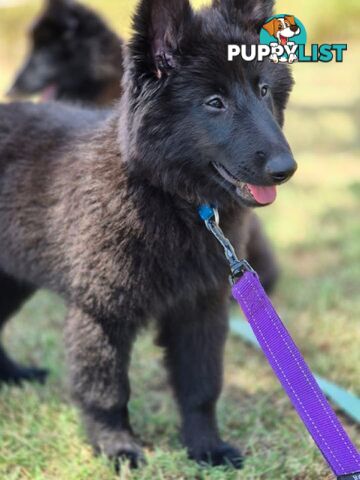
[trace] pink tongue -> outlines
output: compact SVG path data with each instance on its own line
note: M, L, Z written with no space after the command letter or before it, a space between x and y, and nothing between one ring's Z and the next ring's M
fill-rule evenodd
M55 99L57 89L55 84L51 84L44 89L41 95L41 102L48 102Z
M258 203L264 205L273 203L275 200L277 195L277 191L275 186L271 186L267 187L248 184L247 185L252 195Z

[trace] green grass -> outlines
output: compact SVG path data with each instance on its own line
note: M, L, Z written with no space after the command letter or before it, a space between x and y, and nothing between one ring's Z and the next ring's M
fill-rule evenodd
M357 58L360 52L360 45L351 39L349 51L344 64L294 66L297 84L287 115L286 131L300 166L295 180L280 189L278 200L274 206L260 212L275 246L283 269L283 277L274 301L314 371L360 395L359 327L360 232L358 218L360 196L359 131L360 118ZM218 469L202 469L187 460L178 438L178 418L161 363L161 352L152 344L152 332L147 332L137 342L131 372L133 394L131 408L134 427L145 442L148 465L132 475L125 465L120 478L140 480L177 479L313 480L332 478L261 354L252 349L236 338L230 338L227 346L225 388L219 407L220 424L224 437L238 445L248 456L244 471L240 473ZM39 292L6 328L5 341L15 357L24 362L47 366L53 372L46 386L27 385L24 389L4 387L0 392L0 479L13 480L104 480L116 478L106 459L93 457L84 435L77 413L69 399L62 341L62 329L65 307L58 298L46 292ZM5 87L20 60L25 45L20 34L39 4L35 3L0 11L0 88ZM124 34L128 31L128 18L133 2L106 2L105 13ZM291 8L301 18L310 19L314 2L304 2L304 6ZM360 447L360 432L344 418L346 428ZM334 12L340 2L329 1L326 16L334 23ZM92 4L100 6L105 2L93 0Z

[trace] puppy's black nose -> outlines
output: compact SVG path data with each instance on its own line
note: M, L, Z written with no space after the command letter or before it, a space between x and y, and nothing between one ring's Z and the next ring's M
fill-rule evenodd
M291 25L290 28L292 32L297 32L299 28L298 25Z
M281 154L269 159L265 166L265 170L271 179L275 184L281 184L285 182L291 178L297 169L297 164L293 157L290 153L284 153L286 154Z

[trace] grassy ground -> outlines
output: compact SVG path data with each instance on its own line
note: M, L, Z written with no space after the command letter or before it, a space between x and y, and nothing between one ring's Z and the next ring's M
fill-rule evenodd
M275 298L275 302L313 370L360 395L359 326L360 232L358 218L360 191L359 139L360 103L358 60L360 45L351 40L348 56L343 65L296 65L297 86L288 112L286 130L300 166L299 172L290 184L281 188L277 203L261 213L275 246L283 268L283 278ZM219 407L220 424L225 438L240 446L248 456L244 471L240 473L218 469L201 469L187 460L178 439L176 410L161 365L161 352L153 346L151 331L138 340L132 366L132 395L131 410L135 429L146 443L148 466L132 475L125 466L121 474L122 479L229 479L310 480L330 478L323 462L293 411L262 356L236 338L230 338L227 349L225 389ZM75 409L69 401L61 331L65 308L58 298L45 291L36 295L6 328L5 341L15 357L24 362L47 366L53 372L46 386L27 385L24 389L2 388L0 392L0 478L8 480L79 480L92 479L111 480L115 477L104 458L94 459L87 444ZM5 49L2 36L8 31L4 18L13 18L15 9L0 12L0 89L6 84L19 60L24 43L12 44L16 55ZM19 22L27 22L33 7L17 7ZM344 419L349 432L360 447L360 432L354 425ZM111 16L119 11L119 3L113 2L106 12ZM121 28L126 31L124 19Z

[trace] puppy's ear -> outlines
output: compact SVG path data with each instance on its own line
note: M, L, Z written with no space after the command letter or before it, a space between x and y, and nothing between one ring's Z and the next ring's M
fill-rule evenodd
M277 23L276 19L272 19L274 20L271 20L265 24L264 23L263 27L271 36L275 36L276 31Z
M61 19L60 17L66 12L71 10L72 11L75 5L75 4L74 0L46 0L45 2L44 11L48 12L60 21Z
M189 0L142 0L134 17L133 26L135 33L130 44L130 48L138 61L146 62L148 68L159 78L169 74L171 70L176 67L176 57L179 53L180 44L187 28L190 24L193 13Z
M295 17L292 15L285 15L284 18L286 20L291 24L289 25L295 25L296 21L295 22Z
M46 0L46 6L44 11L47 15L47 17L51 17L52 21L67 31L67 35L71 35L75 32L79 25L79 22L76 15L76 4L74 0Z
M48 6L53 8L67 6L72 4L75 2L72 0L46 0L47 7Z
M221 9L226 12L230 15L234 17L239 18L244 21L248 21L254 23L259 23L263 21L272 16L273 12L274 4L274 0L213 0L213 7Z

